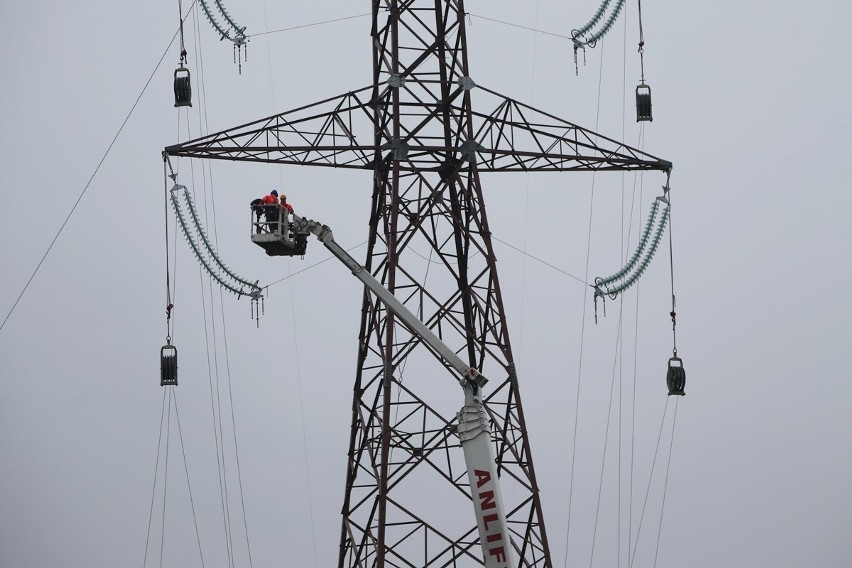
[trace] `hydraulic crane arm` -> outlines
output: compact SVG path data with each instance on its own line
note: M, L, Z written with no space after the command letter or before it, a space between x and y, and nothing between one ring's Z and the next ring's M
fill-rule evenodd
M355 277L362 281L366 287L378 297L388 308L398 318L418 337L437 353L459 373L464 377L472 380L479 386L484 385L487 380L465 362L412 313L390 292L363 267L348 254L334 239L330 228L315 221L304 219L294 214L293 228L295 232L300 233L308 231L314 234L332 254L347 266Z
M292 229L299 234L312 234L364 284L408 329L425 343L461 375L459 382L465 393L465 404L458 414L458 433L464 454L485 565L488 568L507 568L515 565L513 548L509 536L490 435L490 423L482 403L481 388L488 381L477 370L465 362L410 311L367 270L346 252L334 239L330 228L318 222L293 215Z

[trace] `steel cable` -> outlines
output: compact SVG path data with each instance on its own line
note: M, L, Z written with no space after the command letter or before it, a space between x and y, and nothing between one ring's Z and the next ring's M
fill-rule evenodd
M577 439L579 411L579 404L582 380L582 369L587 308L588 286L584 290L580 338L577 378L577 385L575 401L571 464L569 482L569 497L567 519L565 550L565 567L568 563L568 552L572 511ZM587 241L587 249L585 273L585 280L588 280L591 248L596 174L596 170L592 175L589 219ZM604 62L602 54L599 72L598 91L595 124L595 132L599 126L601 103L601 91Z
M607 451L612 413L616 372L616 365L620 359L619 353L619 349L621 342L622 334L623 298L621 303L622 309L619 315L618 333L616 337L615 355L614 353L607 417L604 439L603 451L601 461L599 484L598 488L595 518L593 532L589 568L592 568L596 541L604 476ZM620 426L620 416L619 418L619 428Z
M147 560L153 516L157 482L159 471L159 461L162 442L163 426L165 417L166 399L166 389L163 389L163 395L160 425L155 463L154 481L153 483L148 525L143 563L143 568L147 567Z
M228 567L233 567L232 545L229 532L224 486L223 464L221 458L221 449L224 442L220 437L220 431L217 427L217 417L213 387L214 364L211 362L210 331L207 319L207 304L204 292L204 280L202 266L199 266L199 277L201 288L200 296L204 321L204 343L206 351L206 356L208 375L208 382L211 404L211 414L213 421L212 427L216 450L217 472L217 480L219 484L219 493L228 563ZM202 86L199 104L204 107L205 94L203 79L203 64L199 62L202 52L200 42L200 29L196 12L193 19L193 29L194 33L196 66L202 79ZM190 160L190 176L195 186L195 172L194 163ZM192 139L191 122L187 114L187 137ZM213 298L211 289L211 304ZM180 216L176 220L181 221Z
M3 329L52 249L100 169L136 108L175 40L181 32L179 28L172 37L163 53L123 121L98 163L86 184L43 255L7 314L0 326L0 331ZM187 16L192 9L197 0L195 0L188 10Z
M629 559L628 568L632 568L638 548L638 543L645 514L649 496L659 450L670 398L667 396L657 441L653 458L647 486L635 539L633 539L633 548L632 553Z
M672 430L664 484L660 515L654 561L654 568L656 568L657 564L660 540L662 529L663 518L667 493L668 482L673 448L674 437L676 426L677 415L679 399L675 398L675 406L672 424Z
M164 543L165 537L167 488L168 476L168 469L170 442L170 428L171 406L171 398L169 395L166 425L166 435L165 458L163 482L163 499L160 548L160 568L162 568L163 563ZM174 387L165 387L168 392Z
M185 472L189 496L193 518L198 547L202 568L205 566L198 526L197 517L192 494L187 462L185 448L179 416L178 406L176 396L173 389L171 389L171 396L174 401L176 418Z

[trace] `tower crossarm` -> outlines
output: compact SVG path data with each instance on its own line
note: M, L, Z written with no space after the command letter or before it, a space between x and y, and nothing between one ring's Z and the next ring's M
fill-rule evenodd
M166 148L164 153L171 156L373 170L379 161L396 162L401 171L440 171L450 162L457 163L456 171L467 171L474 162L479 172L645 170L669 171L672 163L482 87L476 87L477 96L492 104L493 111L487 114L472 110L473 139L469 140L455 138L450 145L443 141L418 136L418 129L414 128L401 137L379 145L374 144L373 130L375 117L384 114L388 98L386 89L373 101L367 87ZM423 125L437 115L443 105L433 104L422 107ZM447 103L456 112L461 112L460 89L452 89Z
M472 110L475 133L474 142L469 144L476 153L478 171L531 171L670 170L673 164L647 153L482 87L476 89L490 98L497 100L497 105L489 115Z
M182 143L164 148L164 155L212 159L346 168L371 169L378 152L372 140L373 110L371 99L371 86L360 89ZM356 132L361 132L365 143L358 139Z

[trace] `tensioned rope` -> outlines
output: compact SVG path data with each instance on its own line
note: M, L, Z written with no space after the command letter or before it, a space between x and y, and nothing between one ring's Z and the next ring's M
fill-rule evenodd
M524 340L524 310L526 297L527 277L527 256L522 256L520 302L520 323L518 333L518 348L519 353L515 353L513 362L516 366L522 363ZM526 250L528 241L529 229L530 180L530 172L525 172L524 199L522 237L522 247ZM530 104L535 105L535 90L537 63L538 35L533 35L533 45L530 88ZM534 16L534 25L538 25L540 1L536 0Z
M171 272L170 268L169 237L168 222L169 222L168 195L168 191L166 179L165 162L164 165L164 196L167 196L164 200L164 212L165 216L164 223L165 230L166 284L166 329L167 327L166 339L167 345L170 345L172 340L172 311L173 307L171 287Z
M176 420L181 448L181 452L183 460L185 475L192 513L197 542L202 568L205 566L201 544L197 518L191 487L185 448L182 432L176 395L174 391L174 387L166 387L171 392L171 396L174 402Z
M622 477L623 469L622 465L624 424L624 392L623 385L624 353L623 323L624 303L623 297L619 307L619 322L618 331L619 335L618 352L619 371L618 382L618 416L617 467L617 566L621 567L622 543L622 509L623 497L622 493L623 483ZM624 218L625 188L626 172L621 171L621 221L620 258L626 257L625 248L629 246L632 235L633 221L633 213L636 195L635 189L636 173L634 172L634 181L626 242L624 234L625 226ZM624 20L622 43L622 80L621 139L626 140L627 92L627 25L628 17L626 13ZM634 335L635 342L633 347L635 352L638 340Z
M289 288L290 309L292 317L288 318L293 338L294 357L293 358L296 378L302 440L302 453L305 475L305 484L308 507L308 517L310 528L314 568L318 567L318 554L316 532L316 525L314 516L313 493L311 486L312 475L310 467L309 450L301 370L301 364L299 342L299 334L297 330L297 313L294 295L294 288L291 284ZM273 112L277 105L273 76L272 52L268 33L266 37L271 103ZM264 23L268 30L268 19L266 1L262 2L264 14ZM279 165L277 169L280 188L284 187L282 169ZM293 276L292 263L288 257L286 264L289 276Z
M598 484L595 518L592 539L589 567L591 568L593 564L598 527L606 461L607 451L609 443L610 426L612 415L612 411L616 374L616 365L620 359L619 352L622 336L621 332L622 318L621 312L619 318L618 334L616 336L616 341L615 352L613 360L607 417L604 438L603 450L601 459L600 474Z
M526 30L563 39L570 41L573 41L573 37L569 36L547 31L510 22L467 12L466 15L471 17L505 25L508 26Z
M159 566L162 568L163 564L163 558L165 543L166 508L168 489L168 473L170 441L170 429L171 407L172 400L169 396L166 425L166 434L165 457L163 484L163 502L162 509L161 532Z
M0 330L3 329L47 257L85 194L90 186L136 108L141 99L180 32L180 28L175 32L164 51L124 119L80 194L34 270L7 314L0 326ZM192 3L184 18L185 20L197 0Z
M233 568L234 564L233 557L233 547L230 526L230 510L228 504L226 484L227 472L224 455L224 443L221 426L221 405L217 414L217 401L219 401L218 374L218 361L215 354L215 328L213 332L213 362L211 363L210 345L211 341L207 317L207 305L203 288L204 283L202 270L199 267L199 276L201 280L202 289L201 298L204 317L204 335L208 373L208 382L210 394L212 424L216 450L217 468L225 541L228 557L228 568ZM213 297L211 284L210 292L211 312ZM214 392L214 373L216 380L216 386Z
M143 568L147 566L147 562L152 524L157 483L159 471L159 461L161 452L163 429L164 422L166 414L166 400L167 392L164 388L163 395L160 424L155 464L154 480L152 486L152 494L150 506L149 516L143 561Z
M578 52L581 48L585 52L585 47L594 48L599 40L603 38L611 29L622 10L624 5L624 0L617 0L608 18L602 27L595 29L596 25L601 21L611 0L603 0L599 9L585 25L572 31L570 36L547 31L502 20L468 12L467 16L488 21L567 40L573 42L575 67L578 74Z
M616 454L617 478L616 545L617 566L621 566L622 490L622 443L623 421L623 363L624 341L623 331L624 317L624 296L622 295L619 310L616 341L613 353L612 372L606 426L598 486L597 500L589 566L592 568L596 546L607 456L607 450L609 443L611 422L613 414L613 402L616 379L618 377L618 429ZM621 198L620 209L621 217L620 258L626 257L625 245L629 246L633 225L633 211L635 204L635 176L631 207L627 225L627 240L625 244L625 222L624 218L625 186L625 172L621 174ZM622 111L621 115L622 139L626 138L626 41L627 19L625 18L622 60Z
M143 568L147 567L148 555L150 547L157 487L162 483L162 501L160 518L159 567L163 566L165 544L168 495L168 485L170 450L172 404L174 409L187 486L193 518L195 532L202 568L205 566L203 554L201 548L200 535L189 475L176 395L173 386L167 386L163 391L163 399L161 407L160 429L158 437L158 441L148 525L146 536L145 553L143 559ZM161 456L164 462L161 479L160 464Z
M669 225L669 249L671 293L672 303L672 309L670 313L672 323L673 345L673 353L674 357L677 357L676 329L676 299L674 287L674 272L673 249L673 228L670 220Z
M234 440L235 456L240 502L249 564L250 568L254 565L253 564L245 504L244 493L242 478L239 448L238 442L234 409L232 385L227 337L227 329L225 323L224 304L221 297L221 289L220 291L220 315L223 325L223 337L225 352L225 360L230 412L231 416L232 434Z
M226 379L228 391L228 404L231 420L231 432L234 444L234 459L236 466L239 495L247 553L250 568L253 567L253 563L245 503L241 469L240 456L235 414L228 342L227 325L224 304L223 290L219 288L219 308L222 325L222 337L224 348L224 356ZM213 186L212 166L208 160L208 172L210 184L210 198L213 232L216 245L218 248L218 233L216 221L215 193ZM203 107L205 119L205 131L209 132L207 121L206 88L204 88L204 80L202 75L202 90L205 94Z
M633 542L632 552L628 561L628 568L632 568L635 560L640 535L647 507L658 456L666 418L668 411L670 397L667 397L660 425L658 437L652 462L642 508L635 538Z
M207 320L205 316L205 335L208 352L208 370L210 374L211 406L214 423L214 436L217 442L217 466L219 470L220 493L229 562L232 567L236 563L231 514L231 499L228 482L225 437L223 428L222 389L219 379L219 366L216 323L212 285L212 280L208 279L210 298L210 321L212 328L213 356L213 368L210 370L210 341L207 330ZM245 504L232 384L227 329L222 288L219 288L219 309L221 322L227 390L227 400L226 404L230 414L238 489L238 493L249 566L253 566L253 562ZM201 96L200 100L199 125L199 133L209 132L206 98L206 86L198 21L196 17L197 67L200 72ZM218 247L218 237L212 167L207 160L207 170L202 163L202 179L205 196L209 177L212 223L208 216L207 199L204 200L205 224L212 227L215 242ZM213 375L215 375L215 398L213 391ZM196 226L201 226L196 214ZM194 168L190 161L192 170L194 178Z
M566 533L565 538L565 567L567 568L572 515L577 440L579 421L580 396L581 390L586 317L587 309L588 287L584 289L577 376L577 386L575 400L571 463L569 481L569 492ZM588 280L591 251L591 244L593 220L596 172L592 172L590 199L590 207L588 227L586 263L584 280ZM595 132L599 126L601 103L601 92L603 72L603 57L602 55L599 74L595 124Z
M111 141L77 199L49 245L0 325L0 332L4 328L48 256L96 176L132 115L174 42L178 37L181 31L179 26L154 68ZM328 20L259 33L244 37L250 37L287 31L362 17L371 14L359 14L352 16ZM185 21L199 0L194 0L184 15L181 24Z
M281 283L295 276L318 266L335 258L334 256L330 256L322 260L297 271L291 273L284 277L272 282L263 288L267 290L274 285ZM367 244L367 240L361 243L345 250L348 252Z
M662 500L655 552L654 563L654 568L656 568L658 558L660 541L662 530L663 519L665 507L670 469L673 449L674 437L676 425L679 400L676 397L674 415L672 423L672 430L669 448Z
M630 476L628 515L628 560L632 554L632 537L635 471L636 394L638 367L638 345L639 323L640 281L636 287L636 301L634 319L634 343L631 406L631 425L630 456ZM639 186L639 196L638 203L642 203L644 195L644 173L640 171L638 176ZM644 123L640 123L639 136L637 147L644 151ZM636 179L634 177L634 195Z
M301 370L301 362L299 344L299 334L296 328L295 316L290 318L293 335L294 357L294 365L298 394L304 465L306 478L305 485L307 493L309 522L312 541L312 550L315 568L318 566L316 530L313 507L313 492L311 488L311 482L313 478L311 473L308 450L309 448L306 422L305 418L306 414L305 409ZM290 286L290 308L292 315L297 313L293 287Z
M672 423L672 430L663 493L662 503L661 507L654 561L654 568L656 568L659 550L659 546L662 529L663 517L667 493L669 473L671 462L679 401L676 398L674 415ZM672 323L673 345L673 357L677 359L676 328L676 298L674 288L673 238L671 225L670 223L669 233L670 269L671 284L672 310L670 314ZM681 384L681 389L680 394L683 394L683 384ZM680 367L682 374L684 368Z
M202 271L199 266L199 275L201 287L201 300L204 317L204 336L211 407L212 426L216 451L217 469L217 480L219 484L219 495L228 564L229 568L233 568L234 564L233 542L230 521L230 510L227 487L227 464L225 459L224 438L221 423L221 406L216 342L215 313L213 309L213 300L212 278L208 277L207 281L210 298L210 323L207 318L208 310L204 290L205 283ZM206 85L204 79L203 51L201 47L201 37L199 19L196 10L194 19L196 67L199 73L201 87L199 101L200 108L206 110ZM206 112L198 112L199 134L205 133L205 125L202 121L206 116ZM202 163L201 181L205 197L207 193L207 176ZM194 161L190 160L190 170L194 189L196 186ZM191 122L187 113L187 136L191 139ZM210 325L214 327L211 335ZM211 359L211 340L213 354ZM214 391L214 375L216 385ZM207 209L205 200L205 214Z
M253 563L245 503L241 469L240 456L235 414L228 340L227 325L224 304L223 290L219 288L219 308L222 327L222 339L224 347L224 358L226 378L228 393L228 405L231 421L231 433L234 445L234 460L236 467L240 505L243 523L247 554L250 568L252 567ZM210 187L210 199L213 221L212 225L216 244L218 247L218 233L216 221L215 194L213 187L212 169L209 169ZM212 293L211 295L211 313L212 311ZM220 426L221 424L221 408L220 410Z
M628 568L632 568L635 562L638 549L638 545L644 518L646 513L648 501L654 476L656 469L656 464L659 453L668 410L670 397L667 397L666 402L661 421L654 457L652 463L642 509L636 534L633 540L633 548L628 563ZM663 491L655 554L655 567L656 565L656 560L659 550L659 544L662 526L672 454L677 415L678 401L676 397L675 404L669 437L669 450L663 487Z
M497 241L506 246L522 254L527 257L540 263L564 275L569 277L582 284L589 285L588 283L581 278L574 275L546 261L531 254L526 251L511 244L491 234L491 239Z
M631 259L628 263L629 265L638 266L635 273L617 286L621 288L617 292L623 291L630 287L633 283L637 282L639 277L646 267L660 241L662 229L665 223L665 219L669 209L668 194L668 182L666 183L664 196L658 197L652 205L652 214L648 216L653 218L655 208L657 208L660 202L665 203L666 207L663 212L663 217L656 223L659 225L657 230L653 232L654 236L649 246L647 245L648 239L651 232L648 227L654 225L650 218L640 239L639 247ZM629 537L628 548L628 556L630 566L634 561L640 533L647 503L651 480L649 478L649 486L645 496L645 501L643 505L642 513L637 531L635 541L632 535L632 513L630 514L631 526L628 532ZM636 345L634 345L634 363L633 406L633 426L631 444L631 487L630 496L631 510L632 512L633 463L633 451L635 440L635 390L636 384L635 375L636 371L635 367L636 349ZM617 281L620 279L624 279L626 274L631 274L630 270L623 269L613 276L619 275L616 279L612 277L604 280ZM641 263L636 260L640 255L639 253L645 245L649 247ZM594 541L597 530L597 512L596 514L595 530L593 534L592 559L594 554ZM619 339L620 337L620 330L622 322L622 313L620 309L619 318ZM637 329L634 338L638 337L638 296L637 299ZM609 427L609 415L608 413L607 426L607 438ZM606 438L605 441L604 458L605 460L606 446ZM652 466L651 478L653 477L654 466ZM602 484L603 467L602 465L601 476L601 482ZM663 503L665 503L665 490L664 488ZM662 525L662 513L661 511L660 528ZM672 314L673 322L673 333L674 331L674 316ZM641 143L642 134L640 131L640 145ZM657 547L659 547L659 532L658 537ZM666 414L664 411L663 422L665 419ZM673 298L673 306L674 304L674 292L672 294ZM659 451L659 438L657 451ZM598 499L600 499L600 486ZM595 289L597 295L599 289ZM612 395L612 386L611 388L611 397ZM619 460L620 458L620 449L619 451ZM629 284L625 283L629 280ZM674 314L674 306L672 312ZM672 427L674 430L674 422ZM655 461L656 459L656 451L655 453ZM673 292L673 283L672 285L672 291ZM610 399L610 406L612 401Z
M267 35L283 32L306 28L332 23L364 17L373 15L371 13L364 13L355 15L331 19L312 23L293 26L247 35L246 38L249 38Z

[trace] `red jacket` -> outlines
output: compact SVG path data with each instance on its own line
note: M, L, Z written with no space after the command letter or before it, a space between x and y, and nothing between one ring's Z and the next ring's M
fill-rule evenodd
M261 199L262 203L266 205L271 204L275 204L279 203L278 197L277 197L273 195L269 194L267 195L266 195Z

